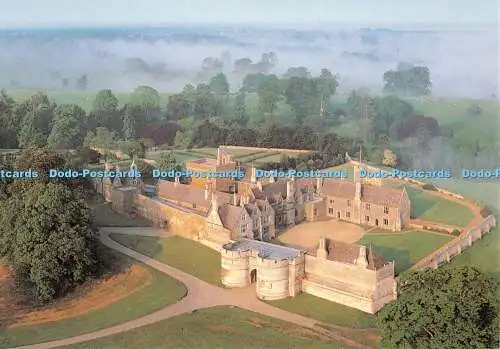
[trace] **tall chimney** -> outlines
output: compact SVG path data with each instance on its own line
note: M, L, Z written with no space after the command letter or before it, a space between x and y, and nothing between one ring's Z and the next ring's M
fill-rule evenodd
M217 198L215 194L215 193L212 192L211 202L212 206L213 207L217 208L218 206Z
M317 194L322 194L322 187L323 183L321 182L323 182L321 177L318 177L316 181L316 188L317 186L316 190Z
M177 187L180 183L180 179L177 175L175 178L175 180L174 184L175 182L174 186Z
M360 175L360 170L359 166L355 166L354 168L354 172L355 190L355 199L356 201L360 201L361 200L362 192L362 187Z
M205 190L204 192L205 196L205 200L209 200L209 185L207 184L205 184Z
M293 195L293 181L287 181L287 186L286 191L287 189L286 195L287 199L291 199Z
M235 193L233 193L233 198L232 196L233 201L233 205L236 206L238 205L238 201L237 194Z
M367 250L366 246L362 245L361 245L359 249L359 254L356 260L356 264L358 265L366 268L368 265L367 254Z
M256 183L257 179L256 174L256 168L252 166L251 171L251 180L250 178L251 183Z
M328 252L327 250L326 243L326 239L325 237L321 237L319 240L319 242L316 254L317 258L326 259L327 259Z

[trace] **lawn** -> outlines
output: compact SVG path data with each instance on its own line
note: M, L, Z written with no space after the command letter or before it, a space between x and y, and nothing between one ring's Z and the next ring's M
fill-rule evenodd
M136 349L141 348L168 349L172 348L179 349L263 349L267 348L300 349L348 349L343 346L315 333L314 331L238 308L222 307L206 308L193 313L185 314L154 324L120 334L89 342L61 348L62 349Z
M151 268L140 264L144 268L151 274L150 282L129 295L103 308L74 317L62 320L35 325L15 327L0 330L0 348L19 346L54 340L88 333L119 324L154 312L176 302L185 296L187 291L184 285L178 281ZM132 264L136 262L116 252L110 251L124 263Z
M451 240L453 236L421 231L411 231L404 234L367 234L356 243L366 245L372 245L373 249L382 255L388 260L394 260L396 275L407 269L421 259Z
M131 218L127 217L116 212L112 208L111 203L106 203L100 198L95 198L89 205L91 209L92 213L94 217L94 221L97 226L108 227L151 227L153 223L141 217Z
M299 314L327 323L334 325L358 329L373 328L376 326L376 316L336 303L308 294L301 294L296 297L273 301L267 301L271 305Z
M221 285L221 269L220 254L214 250L211 249L194 241L177 236L165 238L134 236L129 235L111 234L112 239L136 251L165 263L173 267L181 270L209 283L219 286Z
M463 227L467 225L474 217L474 215L468 207L457 202L449 200L433 194L423 189L410 185L405 185L406 189L411 201L412 209L412 217L418 218L431 221ZM403 187L400 183L393 182L389 185L396 187Z

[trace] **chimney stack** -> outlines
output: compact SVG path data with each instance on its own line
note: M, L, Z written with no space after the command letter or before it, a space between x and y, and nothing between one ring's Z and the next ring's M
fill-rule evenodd
M251 171L251 180L250 178L251 183L256 183L257 179L256 172L256 168L252 166Z
M213 207L217 208L218 206L217 198L215 194L215 193L212 192L211 202L212 206Z
M361 245L359 249L359 254L357 259L356 260L356 264L362 267L365 267L365 269L368 265L367 253L367 249L366 246L362 245Z
M321 237L319 240L319 242L316 255L317 257L318 258L323 259L327 259L328 252L327 250L326 243L326 239L325 237Z
M318 177L316 181L316 188L317 186L316 190L317 194L321 195L322 193L322 189L323 181L322 177Z
M233 201L233 205L235 206L238 206L238 201L237 194L235 193L233 193L233 199L232 197Z
M178 176L175 177L175 182L174 186L176 187L180 184L180 180Z
M288 180L286 184L287 184L287 189L286 187L287 192L286 193L286 197L287 199L291 199L293 195L293 181Z
M205 196L205 200L207 200L208 202L209 198L209 185L207 184L205 184L205 190L204 192Z

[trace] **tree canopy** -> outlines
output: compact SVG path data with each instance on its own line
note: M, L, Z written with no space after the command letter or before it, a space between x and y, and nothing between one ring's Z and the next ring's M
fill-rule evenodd
M3 204L0 210L0 256L5 257L19 279L25 282L32 290L37 300L42 303L49 301L64 294L77 284L82 282L96 270L97 263L95 238L91 226L91 214L88 205L65 185L53 183L36 183L27 190L23 196L13 196Z
M382 345L389 348L440 349L446 348L463 349L475 348L480 349L497 348L499 344L498 319L498 304L495 280L483 274L474 267L467 267L430 269L411 273L401 278L399 282L398 299L388 304L378 314L378 324L382 333Z

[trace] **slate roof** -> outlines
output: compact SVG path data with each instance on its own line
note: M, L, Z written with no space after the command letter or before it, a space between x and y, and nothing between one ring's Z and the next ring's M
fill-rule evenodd
M207 200L205 197L205 189L192 185L178 183L176 186L174 182L163 180L158 180L158 197L167 200L171 200L193 204L200 207L209 208L211 205L211 194L210 192ZM231 203L233 202L233 194L216 191L215 194L216 195L218 204Z
M224 245L223 248L227 250L236 251L247 251L256 250L261 258L276 260L282 260L294 258L300 255L301 250L289 247L282 246L266 242L256 240L246 239L240 239L238 241Z
M362 184L361 195L361 201L363 202L392 207L400 207L402 202L403 194L404 189L398 189L385 186L374 186L366 184ZM355 195L355 189L356 187L355 182L349 181L330 180L326 179L323 184L322 191L329 196L346 198L347 199L354 199Z
M238 224L243 213L244 208L240 206L235 206L227 203L222 205L218 209L218 213L222 223L225 228L231 231L236 231L238 227Z
M326 239L326 248L328 252L327 259L330 260L340 262L346 264L356 264L356 260L359 255L361 245L347 243L333 240L329 239ZM389 262L383 257L379 254L375 252L370 248L367 248L368 269L373 270L378 270ZM307 253L312 256L316 256L318 245L314 248L309 249Z

